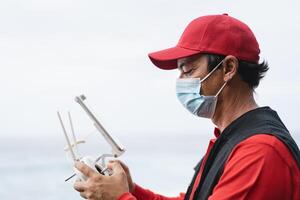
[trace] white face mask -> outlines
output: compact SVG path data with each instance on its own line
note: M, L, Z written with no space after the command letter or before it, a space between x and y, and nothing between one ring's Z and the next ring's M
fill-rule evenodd
M215 112L217 102L217 98L218 96L225 86L227 82L225 82L215 96L205 96L200 94L201 88L201 83L205 80L220 66L223 61L223 59L210 73L201 80L199 79L201 78L191 78L177 79L176 84L176 90L177 96L179 100L187 110L188 110L193 114L200 117L211 118L212 118Z

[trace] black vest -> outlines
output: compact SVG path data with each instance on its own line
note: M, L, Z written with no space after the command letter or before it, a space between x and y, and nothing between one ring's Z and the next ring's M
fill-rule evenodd
M276 137L286 145L297 162L300 169L300 153L297 145L280 119L276 112L268 107L261 107L248 112L238 118L227 127L224 130L217 139L208 156L202 174L199 184L194 195L193 200L207 200L222 175L225 163L228 157L235 146L244 140L254 135L261 134L268 134ZM202 161L202 159L195 168L195 173L191 183L187 190L185 197L185 200L189 200L196 177L199 172Z

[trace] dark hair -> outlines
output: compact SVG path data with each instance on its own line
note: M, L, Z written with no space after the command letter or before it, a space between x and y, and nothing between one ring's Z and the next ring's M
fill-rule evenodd
M259 84L259 82L265 75L265 74L268 70L269 69L268 64L266 61L256 64L257 63L252 63L240 60L238 60L239 67L238 68L238 73L242 80L246 82L249 86L251 89L255 89ZM206 55L208 59L208 70L210 71L226 57L222 55L210 54L206 54Z

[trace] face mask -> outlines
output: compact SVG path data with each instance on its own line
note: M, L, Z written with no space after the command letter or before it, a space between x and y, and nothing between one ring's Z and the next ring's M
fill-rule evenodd
M225 86L227 82L225 82L215 96L205 96L200 94L201 88L201 83L207 79L220 65L223 61L221 61L210 73L201 80L199 79L201 78L191 78L177 79L176 84L176 90L177 96L179 100L187 110L188 110L193 114L200 117L208 118L212 118L214 114L216 107L217 102L217 98L220 93Z

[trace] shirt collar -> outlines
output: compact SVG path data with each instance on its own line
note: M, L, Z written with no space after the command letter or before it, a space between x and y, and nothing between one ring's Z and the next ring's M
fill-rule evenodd
M220 136L221 132L217 127L215 127L214 132L215 137L218 138Z

